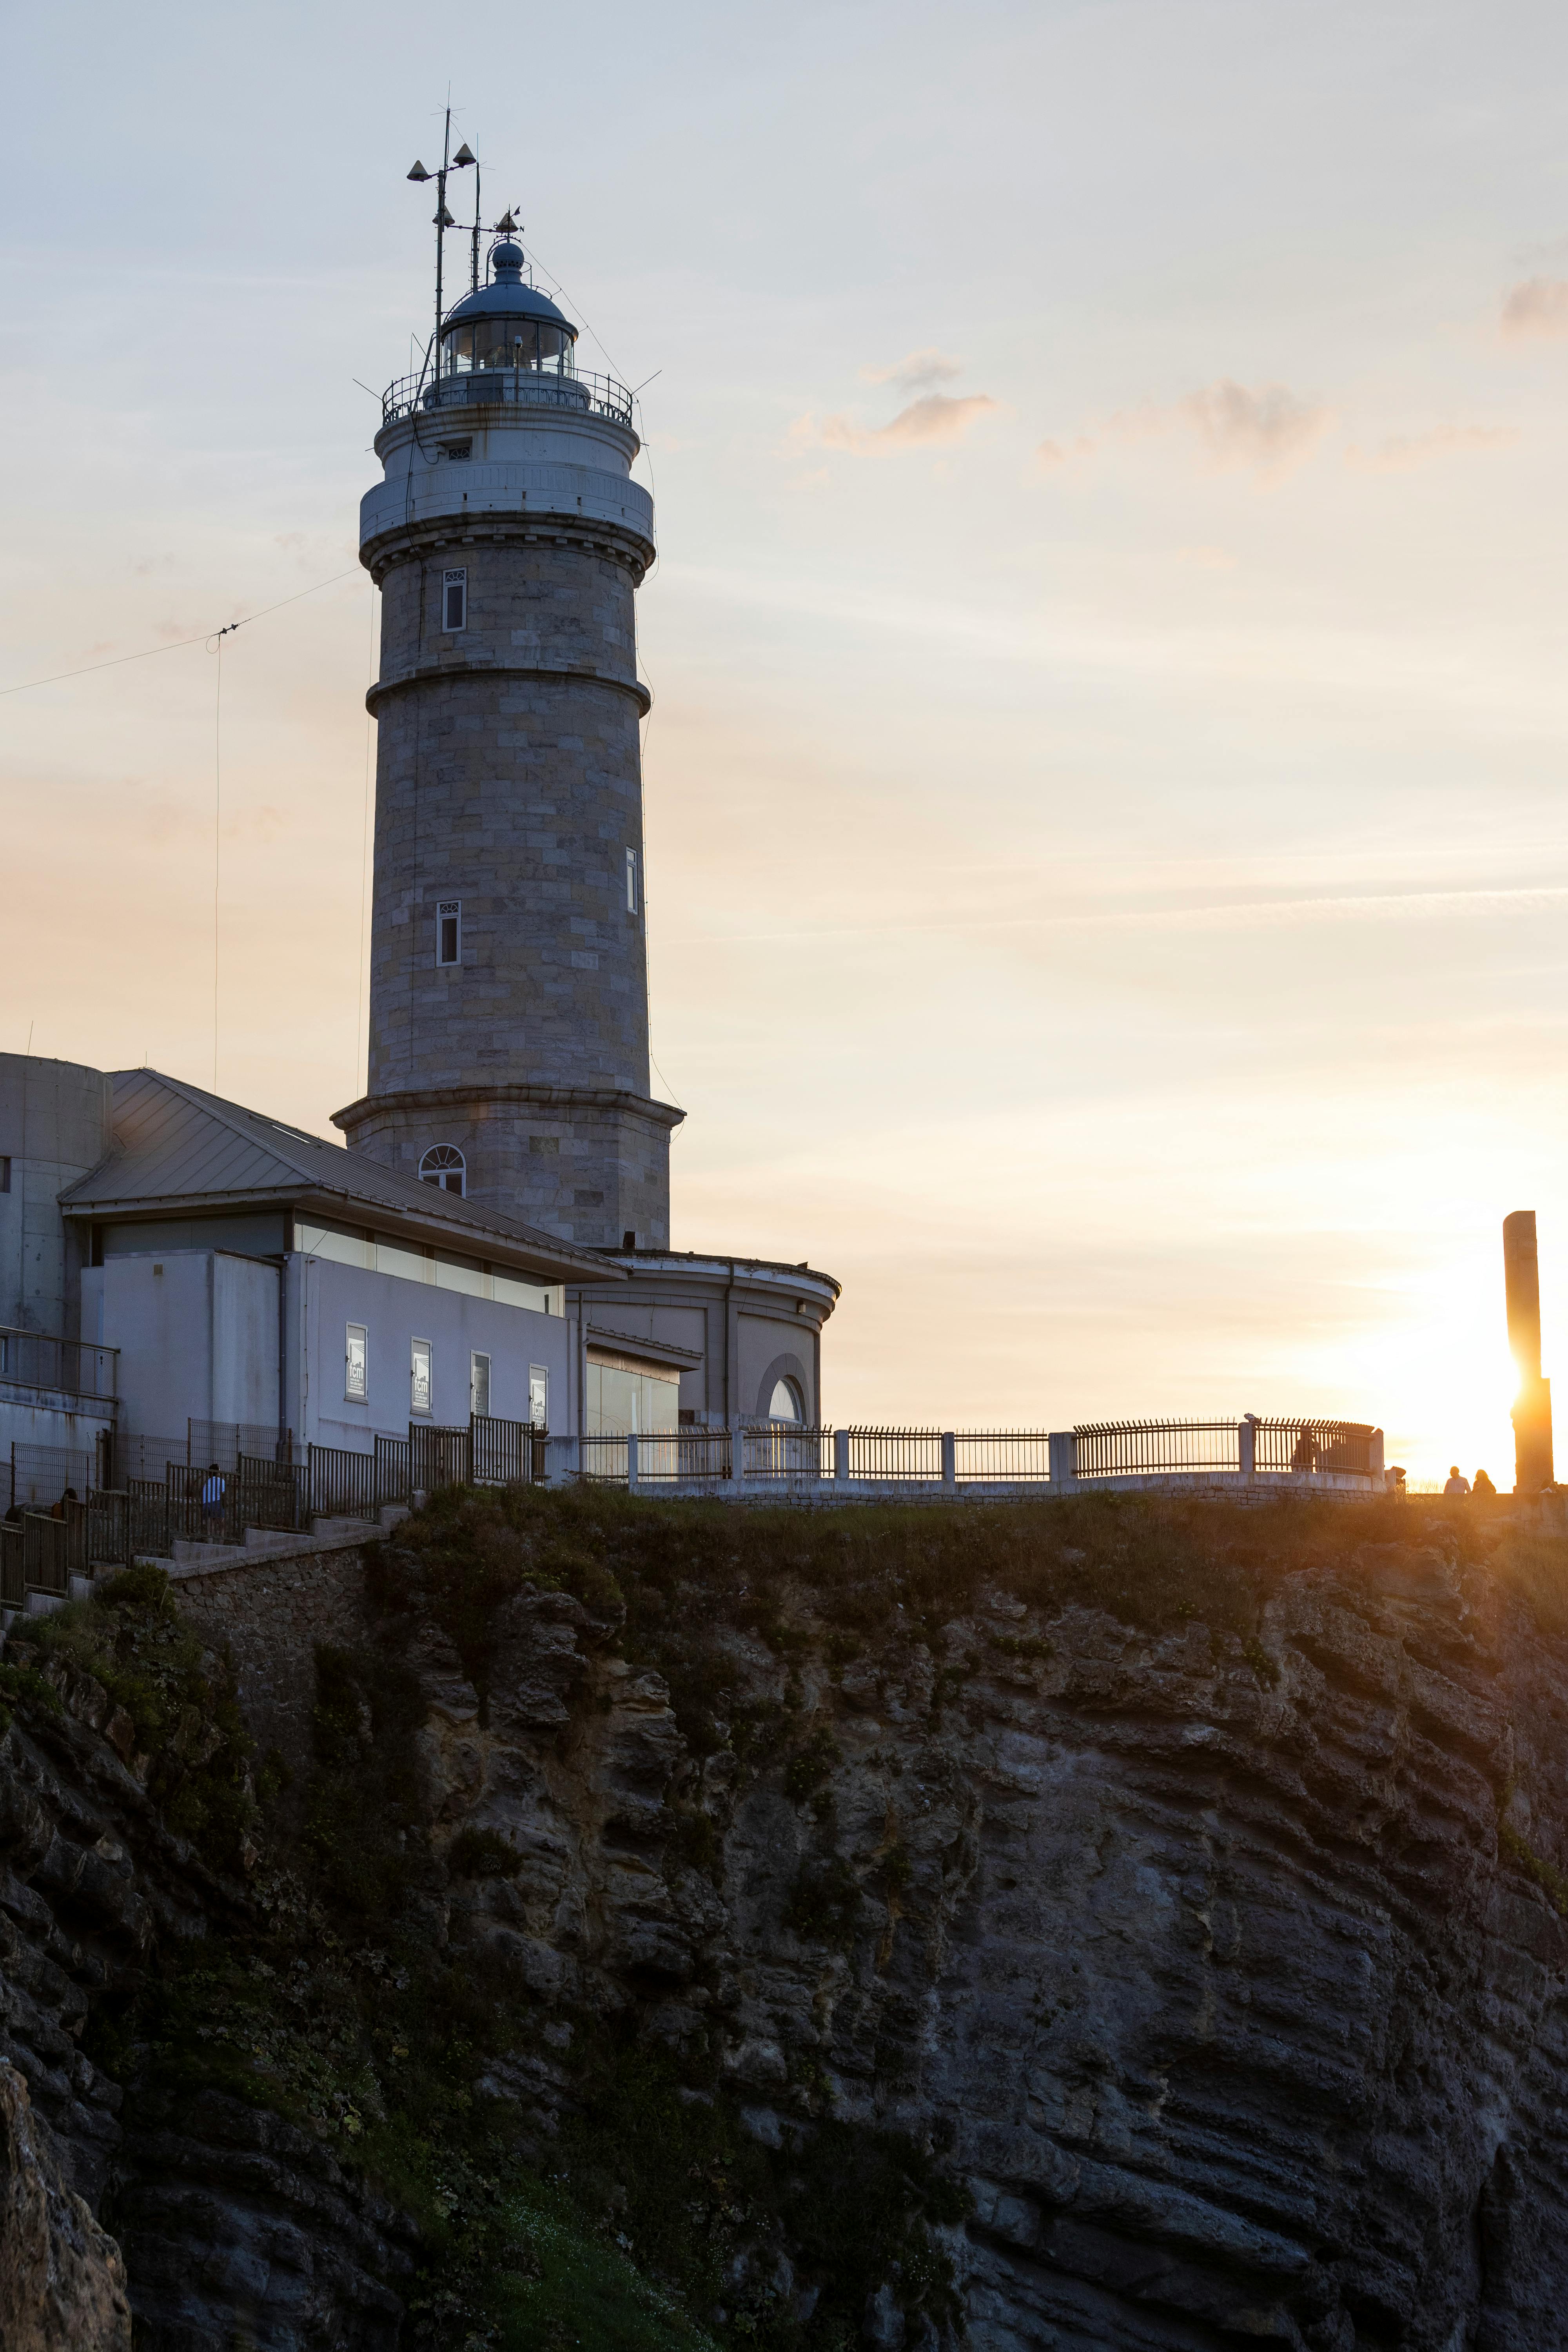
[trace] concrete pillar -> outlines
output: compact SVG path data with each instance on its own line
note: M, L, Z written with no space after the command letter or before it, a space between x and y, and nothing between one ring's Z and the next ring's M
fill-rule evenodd
M627 1477L628 1490L632 1492L637 1491L639 1480L639 1441L637 1433L634 1432L627 1436Z
M1067 1490L1076 1485L1076 1440L1071 1431L1063 1433L1050 1433L1048 1436L1049 1477L1053 1486Z
M848 1430L839 1429L833 1433L834 1453L834 1482L847 1487L850 1477L850 1438Z
M731 1483L737 1489L744 1484L745 1476L744 1444L744 1429L738 1424L731 1426Z
M1380 1487L1384 1484L1385 1471L1384 1449L1385 1449L1384 1433L1379 1428L1373 1431L1369 1444L1369 1471L1374 1486Z
M956 1492L956 1451L954 1433L942 1433L941 1441L942 1448L942 1483L945 1491Z
M1238 1425L1238 1460L1240 1475L1243 1479L1251 1480L1255 1475L1256 1447L1256 1431L1254 1417L1247 1414Z
M1509 1342L1520 1373L1520 1386L1512 1412L1516 1450L1516 1494L1535 1494L1554 1482L1550 1382L1542 1377L1542 1345L1536 1223L1534 1211L1511 1212L1503 1221L1505 1292Z

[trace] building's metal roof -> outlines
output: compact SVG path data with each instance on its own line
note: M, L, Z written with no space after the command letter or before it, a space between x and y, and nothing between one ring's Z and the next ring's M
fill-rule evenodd
M63 1213L79 1218L134 1218L204 1210L217 1213L265 1205L292 1205L359 1225L391 1227L459 1252L520 1265L548 1280L615 1279L620 1271L614 1262L507 1216L380 1166L338 1145L153 1070L113 1072L112 1149L105 1160L59 1195Z
M522 254L516 246L497 246L490 257L496 274L491 281L459 299L447 314L443 322L443 334L457 326L477 319L497 317L527 319L559 326L574 343L579 331L547 296L521 279Z

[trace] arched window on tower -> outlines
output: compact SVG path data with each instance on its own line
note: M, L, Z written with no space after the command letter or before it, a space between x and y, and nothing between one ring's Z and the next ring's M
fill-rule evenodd
M799 1386L793 1379L786 1376L776 1381L769 1405L769 1420L800 1424L805 1419L804 1403Z
M461 1150L448 1144L439 1144L427 1149L420 1160L418 1173L420 1181L461 1195L466 1195L466 1162Z

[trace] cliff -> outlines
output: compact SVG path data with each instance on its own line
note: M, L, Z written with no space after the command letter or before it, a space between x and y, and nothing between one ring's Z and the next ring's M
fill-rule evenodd
M9 1643L0 1779L5 2056L30 2091L37 2151L9 2129L6 2179L35 2216L29 2242L100 2332L15 2339L112 2344L121 2255L143 2347L661 2346L1090 2347L1547 2352L1567 2278L1568 1544L1414 1503L1268 1508L1110 1501L995 1510L731 1511L582 1495L443 1497L366 1557L352 1612L340 1581L294 1752L258 1760L244 1737L245 1683L195 1638L149 1573ZM7 2231L0 2254L0 2313L32 2297Z

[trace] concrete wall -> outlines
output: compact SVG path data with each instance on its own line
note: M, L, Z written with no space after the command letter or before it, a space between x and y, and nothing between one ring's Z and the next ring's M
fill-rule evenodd
M821 1328L836 1304L836 1286L816 1270L761 1261L651 1253L622 1259L633 1277L628 1286L568 1286L567 1308L596 1328L701 1351L703 1363L680 1374L680 1407L700 1424L724 1426L765 1414L775 1380L786 1374L798 1382L809 1423L823 1419L820 1377Z
M405 1433L410 1421L410 1346L415 1336L430 1341L433 1349L433 1423L450 1426L468 1423L470 1409L470 1357L477 1350L489 1355L491 1415L519 1421L529 1418L529 1369L541 1364L549 1375L551 1423L562 1432L576 1425L569 1417L573 1328L563 1318L472 1297L458 1291L296 1255L289 1258L291 1380L298 1401L291 1424L308 1442L369 1451L376 1433ZM344 1396L346 1328L351 1321L366 1327L369 1397L362 1405Z
M75 1338L78 1333L76 1284L79 1265L76 1237L67 1234L58 1206L58 1194L101 1160L110 1147L111 1086L107 1074L72 1063L11 1054L0 1055L0 1159L9 1160L8 1186L0 1192L0 1325Z
M10 1475L14 1447L20 1451L42 1448L79 1455L91 1465L87 1475L96 1480L99 1436L113 1428L113 1414L105 1408L83 1407L82 1401L68 1392L47 1391L0 1381L0 1509L10 1501ZM24 1503L42 1501L51 1505L58 1499L60 1482L47 1475L31 1485L19 1479L16 1499ZM81 1483L79 1472L68 1483Z
M82 1274L83 1318L89 1335L120 1349L121 1426L132 1434L178 1436L189 1419L277 1426L279 1421L279 1269L262 1261L216 1250L115 1258Z

